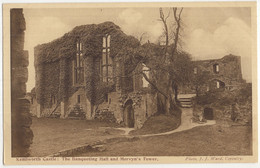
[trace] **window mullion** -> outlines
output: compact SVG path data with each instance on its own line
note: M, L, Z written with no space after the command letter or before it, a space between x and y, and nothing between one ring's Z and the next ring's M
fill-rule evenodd
M108 47L107 49L108 45L108 36L106 36L106 70L107 68L106 73L106 80L108 83Z

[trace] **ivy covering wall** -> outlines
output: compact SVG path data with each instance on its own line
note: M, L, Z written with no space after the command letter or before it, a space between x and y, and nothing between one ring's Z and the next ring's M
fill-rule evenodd
M121 31L120 27L111 22L103 22L105 23L78 26L60 38L48 43L36 46L35 49L36 88L37 102L47 107L48 105L50 95L57 95L58 102L65 100L78 90L79 87L85 87L87 97L93 105L101 104L104 99L104 94L115 90L116 77L126 74L126 70L134 70L130 67L138 63L134 59L137 52L137 49L140 45L139 41L135 38L131 36L128 36ZM114 79L108 84L101 81L99 64L102 54L102 43L103 37L107 34L111 35L110 50L110 55L113 61L113 72ZM73 86L73 76L72 63L76 55L76 42L79 37L83 46L83 53L85 72L85 81L83 85L77 87ZM120 77L119 85L123 86L124 82ZM120 66L116 68L117 62ZM61 64L61 60L64 60L63 64ZM64 71L61 67L65 67Z

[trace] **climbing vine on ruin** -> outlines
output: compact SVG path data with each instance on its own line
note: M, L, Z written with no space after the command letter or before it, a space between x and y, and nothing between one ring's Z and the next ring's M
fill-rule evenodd
M134 65L131 63L137 63L134 58L136 53L136 48L140 46L139 41L132 36L128 36L121 31L120 27L111 22L107 22L96 25L94 24L88 25L76 26L72 31L67 33L60 38L48 43L36 46L35 49L35 66L40 68L36 68L36 73L39 74L36 84L37 85L36 93L40 95L37 101L45 104L48 99L48 94L57 94L58 101L70 96L77 91L77 87L72 87L73 83L72 78L73 74L71 61L75 59L76 51L76 42L79 37L83 45L83 55L85 66L85 84L79 87L85 87L86 91L86 95L92 104L100 104L104 99L104 94L115 90L115 79L108 84L101 81L100 70L100 60L102 57L102 44L103 36L109 34L111 38L110 46L111 45L110 55L113 60L121 62L125 65L125 69L131 70L135 69L130 67ZM60 75L61 71L59 63L61 59L66 59L65 64L66 68L64 73L66 74L63 80L66 84L60 82ZM50 87L47 91L45 86L50 86L54 83L56 83L55 87ZM46 66L54 63L56 66ZM121 72L117 74L121 75L123 73ZM114 79L116 75L115 72L114 73ZM55 74L51 76L54 71ZM68 88L64 87L68 86Z

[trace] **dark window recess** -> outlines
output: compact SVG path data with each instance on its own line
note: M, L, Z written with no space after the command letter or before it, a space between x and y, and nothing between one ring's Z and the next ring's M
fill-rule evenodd
M31 98L31 104L33 104L33 98Z
M105 94L105 101L108 102L108 94Z
M80 95L78 95L77 98L77 103L80 103Z
M213 120L214 119L214 115L213 110L212 108L205 107L207 108L204 108L204 118L207 120Z
M215 64L214 63L213 68L214 73L219 73L219 64Z
M109 98L109 104L111 104L111 98Z

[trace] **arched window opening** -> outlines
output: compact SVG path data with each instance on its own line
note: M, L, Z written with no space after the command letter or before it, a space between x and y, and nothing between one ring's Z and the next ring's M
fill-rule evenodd
M100 72L102 77L102 81L107 83L112 80L113 75L112 72L113 74L112 67L112 59L110 55L110 39L111 39L110 35L105 35L103 38L103 43L102 56Z
M225 87L225 83L221 81L216 81L216 87L219 88L224 88Z
M83 54L82 50L83 48L81 40L78 37L76 44L76 59L74 61L74 84L82 84L84 81L84 63Z
M217 88L220 88L220 83L221 82L217 81Z

